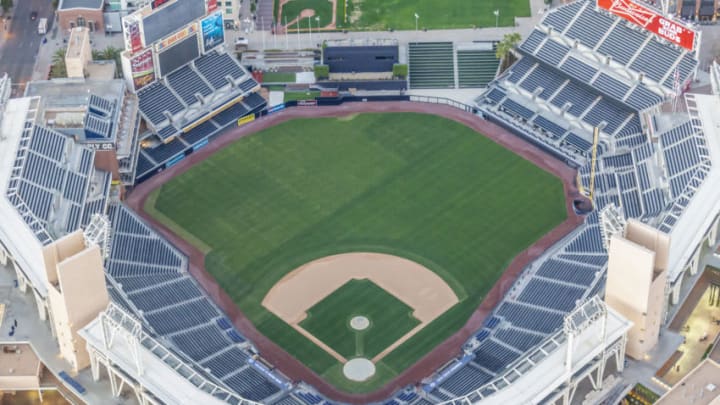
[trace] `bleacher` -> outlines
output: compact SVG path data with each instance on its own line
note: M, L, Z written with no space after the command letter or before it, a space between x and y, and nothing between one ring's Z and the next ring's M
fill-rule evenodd
M241 371L224 378L223 381L226 385L243 397L253 401L261 401L279 392L280 388L270 382L258 371L251 367L246 367Z
M122 204L110 205L109 214L113 231L110 255L105 261L107 275L111 280L110 284L119 288L113 291L137 317L144 319L146 325L169 342L191 362L196 362L209 371L210 375L226 383L245 397L260 401L280 391L278 386L247 365L250 355L237 345L246 341L211 302L187 272L187 258L147 225L134 213Z
M96 172L93 164L94 154L92 150L78 144L70 137L48 128L37 125L31 127L26 126L20 141L24 147L19 148L14 165L19 168L9 177L6 195L41 243L46 244L63 235L63 232L70 232L88 224L92 213L104 213L105 203L109 194L109 177L103 172Z
M138 91L139 108L141 116L148 124L148 129L139 136L144 142L145 148L140 152L135 173L136 181L143 181L168 163L172 164L184 154L191 153L204 142L244 115L257 112L264 107L265 101L260 95L254 92L258 87L257 83L230 54L213 50L176 70L172 73L146 86ZM214 121L205 120L207 116L215 113L219 109L223 109ZM226 104L241 98L243 101L228 108Z
M188 106L192 105L200 101L196 95L206 97L212 94L212 90L190 66L187 65L167 76L167 81L169 85L181 98Z
M493 80L498 69L499 63L494 51L495 45L491 50L457 50L457 58L458 84L460 88L471 88L486 87L488 83Z
M455 88L455 76L453 54L453 42L411 42L409 45L409 86L414 89L451 88Z
M232 57L226 53L220 53L216 51L212 51L200 57L194 61L194 65L200 73L214 89L220 89L231 84L231 82L239 79L245 75L244 71Z
M186 108L182 103L170 90L162 81L157 81L143 88L138 92L139 110L144 117L154 125L159 125L167 120L166 111L173 115L179 113Z

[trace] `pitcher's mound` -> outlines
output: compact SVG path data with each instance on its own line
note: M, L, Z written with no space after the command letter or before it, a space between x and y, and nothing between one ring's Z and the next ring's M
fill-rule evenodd
M368 318L364 316L354 316L350 321L350 325L353 330L360 331L367 329L369 327L370 323Z
M343 367L343 372L346 378L353 381L361 382L367 380L375 374L375 366L370 360L363 358L355 358L348 361Z

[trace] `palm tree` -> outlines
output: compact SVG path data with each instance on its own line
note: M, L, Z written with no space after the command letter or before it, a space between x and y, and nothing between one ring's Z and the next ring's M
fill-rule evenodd
M92 54L93 60L111 60L115 61L116 67L116 78L122 78L121 57L122 49L117 48L109 46L102 50L93 50Z
M56 50L52 57L52 66L50 74L52 78L66 77L67 73L65 61L66 49L62 48L57 50Z
M519 33L510 33L505 35L501 41L497 43L496 48L496 57L501 60L502 66L502 70L508 67L514 62L515 58L514 50L518 44L521 40L521 37Z

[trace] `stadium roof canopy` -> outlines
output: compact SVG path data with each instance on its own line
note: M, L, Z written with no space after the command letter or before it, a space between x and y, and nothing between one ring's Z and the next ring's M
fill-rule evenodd
M88 343L88 345L105 354L108 360L162 401L169 404L191 403L196 404L219 404L260 405L255 402L243 399L232 394L225 389L209 381L157 341L142 331L140 323L112 302L105 311L78 332Z
M720 165L712 164L708 174L680 216L670 233L673 247L669 255L669 279L674 281L677 277L681 275L687 264L695 253L707 230L711 227L720 208ZM720 162L720 118L717 113L720 109L720 95L711 95L689 94L686 97L690 115L701 128L704 135L711 162Z
M101 9L105 0L60 0L58 8L60 10L65 10L78 8L87 9Z
M6 197L5 191L7 190L17 153L20 138L23 134L26 122L32 122L39 103L39 98L20 98L7 100L0 128L0 189L2 193L0 197L0 216L2 223L0 227L0 240L12 240L21 252L13 252L14 259L18 262L23 269L44 269L42 256L35 254L42 246L40 242L32 231L25 223L19 213ZM39 271L26 274L35 288L44 296L46 294L45 285L46 275Z

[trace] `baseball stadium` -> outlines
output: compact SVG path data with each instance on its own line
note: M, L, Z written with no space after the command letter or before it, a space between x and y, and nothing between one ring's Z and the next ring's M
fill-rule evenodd
M576 1L547 10L518 45L512 61L476 89L471 104L405 91L462 85L460 59L485 45L415 41L395 50L410 64L406 90L361 93L321 87L318 99L271 103L257 76L241 63L224 40L222 17L214 1L177 0L150 4L123 18L122 78L103 84L70 80L30 82L22 97L10 98L7 77L0 86L3 102L0 143L0 265L12 266L18 289L31 297L41 320L48 321L71 370L59 378L87 403L102 403L86 386L109 378L113 397L154 404L212 403L290 405L343 404L580 404L583 394L601 403L619 392L603 387L623 373L626 355L634 357L658 340L636 338L666 323L681 302L708 246L716 246L720 214L720 137L720 66L710 67L710 91L688 92L698 75L700 33L680 21L665 20L660 11L625 0ZM641 320L629 316L615 298L642 292L657 296ZM648 267L648 279L618 282L617 275ZM394 22L374 20L370 12L351 23L386 27ZM273 2L277 15L299 0ZM338 21L347 18L335 8L325 13ZM643 323L646 316L656 316L660 323Z

